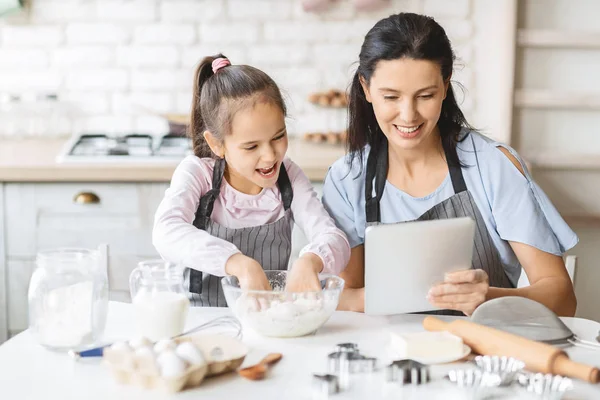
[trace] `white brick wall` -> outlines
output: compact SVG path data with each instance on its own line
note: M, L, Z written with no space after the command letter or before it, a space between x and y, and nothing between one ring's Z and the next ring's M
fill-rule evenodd
M471 43L474 34L473 9L475 0L389 0L387 7L369 12L356 11L353 0L338 0L322 13L305 13L300 0L38 0L33 2L30 14L13 22L9 19L0 26L0 94L56 91L67 104L72 130L90 129L115 131L133 129L157 133L165 129L164 121L147 111L187 113L190 107L193 70L202 57L222 52L235 63L249 64L263 69L279 83L289 103L289 132L300 134L309 130L320 131L343 129L346 116L345 110L319 109L305 100L310 92L332 88L346 89L364 36L376 21L393 13L404 11L428 13L441 22L456 46L456 53L466 68L457 71L454 78L462 81L468 90L464 105L468 115L477 112L472 98L477 80L472 65L477 56ZM4 134L0 117L0 135Z
M98 23L88 24L77 23L67 24L65 30L67 45L84 44L112 44L127 43L130 39L131 35L130 30L126 25L122 25Z

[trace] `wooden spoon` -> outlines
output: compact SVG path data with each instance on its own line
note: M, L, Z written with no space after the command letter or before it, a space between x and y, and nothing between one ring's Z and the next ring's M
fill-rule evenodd
M265 377L269 366L274 364L278 362L282 357L282 353L271 353L266 356L258 363L252 366L241 369L237 372L243 377L252 380L260 380Z

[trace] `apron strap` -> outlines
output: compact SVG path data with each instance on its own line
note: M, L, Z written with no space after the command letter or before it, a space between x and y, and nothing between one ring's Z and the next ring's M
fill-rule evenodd
M284 208L286 212L291 206L293 198L293 188L291 183L286 169L283 162L280 167L279 178L278 176L277 184L280 191L281 196Z
M455 194L467 191L466 185L462 171L461 165L455 165L448 162L451 159L458 160L456 146L452 146L447 150L445 145L443 145L445 155L449 170L450 177L451 179ZM449 155L453 155L453 158L449 157Z
M196 213L196 217L193 224L199 229L205 230L211 217L215 201L220 193L221 184L223 180L226 163L224 159L220 158L215 161L212 180L212 189L202 196L200 200L200 204ZM277 182L280 192L285 212L291 207L293 196L293 189L287 172L282 162Z
M193 225L202 230L205 230L213 210L214 203L219 194L226 164L224 159L220 158L215 161L212 180L212 189L207 192L206 194L201 197L200 202Z
M365 196L365 201L366 223L372 223L381 222L381 217L380 202L382 198L387 178L388 166L388 143L387 139L383 139L377 151L372 147L367 160L366 173ZM443 145L450 176L455 194L463 192L467 190L467 188L460 165L452 165L447 161L451 159L448 154L456 155L453 159L458 159L455 145L448 149ZM375 197L373 197L373 180L375 180Z
M212 180L212 188L205 194L201 197L200 202L193 225L202 230L206 230L211 217L215 201L219 195L225 169L226 163L224 158L220 158L215 161ZM291 206L293 198L293 189L287 172L282 162L279 175L277 182L281 195L284 208L287 211ZM189 278L190 282L189 291L193 293L202 293L202 272L192 269L191 268Z
M372 147L367 160L365 193L366 223L380 222L381 218L380 201L383 195L387 179L388 163L388 144L387 139L383 138L378 149ZM373 180L375 180L375 197L373 197Z

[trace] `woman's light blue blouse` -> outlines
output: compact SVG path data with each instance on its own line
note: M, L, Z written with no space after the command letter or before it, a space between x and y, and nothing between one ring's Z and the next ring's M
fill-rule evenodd
M498 250L509 279L516 286L521 270L520 264L508 241L520 242L555 255L561 255L577 244L578 238L562 218L543 191L532 179L521 157L510 147L490 139L476 132L470 132L457 147L458 157L464 166L462 170L466 185L473 197L482 215L494 244ZM362 169L357 158L350 169L346 156L338 160L330 167L323 187L323 203L340 228L346 233L351 247L363 244L366 225L364 190L365 186L366 164L369 148L365 147ZM449 175L433 193L423 197L413 197L387 182L380 204L382 223L393 223L414 220L431 208L455 194ZM520 163L526 175L521 173L498 147L505 147Z

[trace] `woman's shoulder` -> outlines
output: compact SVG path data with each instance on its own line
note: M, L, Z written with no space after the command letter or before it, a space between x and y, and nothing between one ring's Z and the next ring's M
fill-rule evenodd
M459 136L459 141L457 145L458 152L471 153L475 151L479 153L484 152L493 151L499 146L505 146L505 144L481 133L480 131L468 129L463 129Z
M460 160L468 165L484 165L491 166L504 165L507 163L512 164L521 170L525 163L515 149L509 145L493 138L485 135L478 131L465 129L461 133L457 147L457 152Z
M349 153L336 160L329 168L328 176L337 181L349 181L356 180L359 178L364 178L366 171L366 162L370 149L368 145L359 152ZM361 181L365 179L358 179Z

